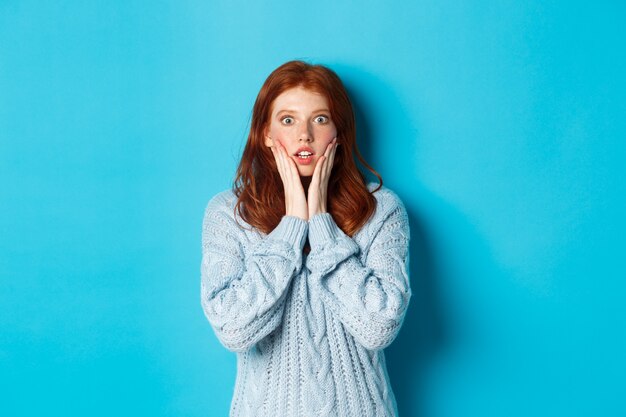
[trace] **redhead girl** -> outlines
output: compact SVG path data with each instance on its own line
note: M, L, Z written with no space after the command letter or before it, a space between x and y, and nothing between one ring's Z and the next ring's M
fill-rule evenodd
M204 213L202 237L201 302L205 315L223 346L237 353L237 376L229 415L242 417L331 416L360 417L397 415L397 407L386 370L384 350L395 338L402 324L411 296L408 272L409 223L404 205L395 193L383 186L381 177L362 158L357 148L355 122L351 104L342 82L334 72L326 67L292 60L273 71L262 86L254 105L250 132L238 169L233 189L221 192L210 200ZM378 178L378 183L368 183L356 166L355 157Z

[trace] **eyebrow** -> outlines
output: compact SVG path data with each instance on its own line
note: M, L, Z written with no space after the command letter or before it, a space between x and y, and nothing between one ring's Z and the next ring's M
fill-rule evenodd
M277 112L277 115L283 113L298 113L297 111L289 109L284 109ZM321 108L323 109L318 109L313 111L312 113L327 112L329 112L329 109L325 108Z

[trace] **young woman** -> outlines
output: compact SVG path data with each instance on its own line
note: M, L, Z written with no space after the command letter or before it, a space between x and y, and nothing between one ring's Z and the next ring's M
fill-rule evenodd
M342 83L334 72L323 66L291 60L278 68L265 80L254 105L250 133L238 170L233 190L223 191L211 199L205 210L202 237L201 296L202 307L220 342L228 349L237 352L237 375L230 416L397 416L396 402L388 378L383 349L391 343L401 327L411 294L408 273L409 226L406 211L398 196L382 185L382 179L362 158L357 148L352 106ZM366 183L364 175L356 168L355 156L377 177L380 183Z

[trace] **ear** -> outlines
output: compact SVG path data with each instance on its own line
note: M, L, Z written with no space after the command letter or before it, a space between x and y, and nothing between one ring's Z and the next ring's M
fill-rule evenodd
M270 147L273 146L273 141L269 135L267 131L267 129L266 128L263 132L264 138L264 143L266 147Z

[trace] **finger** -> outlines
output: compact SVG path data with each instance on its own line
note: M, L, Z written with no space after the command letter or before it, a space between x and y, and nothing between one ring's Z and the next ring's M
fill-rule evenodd
M288 157L285 149L283 145L279 142L278 149L279 156L284 170L285 174L289 175L290 173L290 168L288 162Z
M316 187L321 183L321 179L323 171L323 168L326 160L326 156L322 155L318 160L315 166L310 188L311 190L311 187Z
M270 147L272 151L277 167L278 170L282 178L282 169L279 152L276 145Z
M327 166L327 172L329 176L331 172L334 165L334 161L339 144L337 142L337 138L335 138L333 145L333 147L330 153L329 160Z
M279 149L281 158L282 161L285 169L285 171L288 175L292 174L291 170L290 159L284 146L281 144Z
M285 186L287 192L289 192L291 188L291 174L290 169L286 160L285 159L285 154L283 146L279 142L277 146L278 159L279 159L283 176L283 182Z
M322 168L323 164L324 166L324 161L328 159L331 145L332 141L327 144L327 145L322 156L319 157L318 161L314 170L314 176L312 180L312 183L315 178L315 173L318 172L318 176L321 177L323 173Z
M324 154L325 156L325 163L323 169L321 173L321 180L326 181L332 168L332 163L334 155L336 138L334 138L327 146Z
M283 157L282 156L280 150L278 147L274 148L275 156L276 161L278 170L285 189L287 188L289 182L287 169L286 169Z
M286 155L285 156L285 157L287 161L290 168L291 173L293 177L299 179L299 172L295 161L290 156Z
M281 150L280 150L287 180L288 187L290 187L290 190L295 190L299 183L300 183L299 174L295 161L288 155L286 150L284 146L281 146Z
M286 148L283 146L282 148L285 161L286 165L288 168L294 184L297 185L301 182L300 181L299 172L296 163L293 159L287 152Z
M278 154L275 145L271 146L270 147L271 151L273 155L274 159L276 163L277 168L280 175L280 162L278 158Z
M333 163L336 150L337 146L336 141L337 143L337 138L334 138L331 142L329 146L328 155L328 162L325 167L329 174L332 169Z
M329 155L333 145L335 139L334 139L328 143L324 152L324 155L327 159Z

